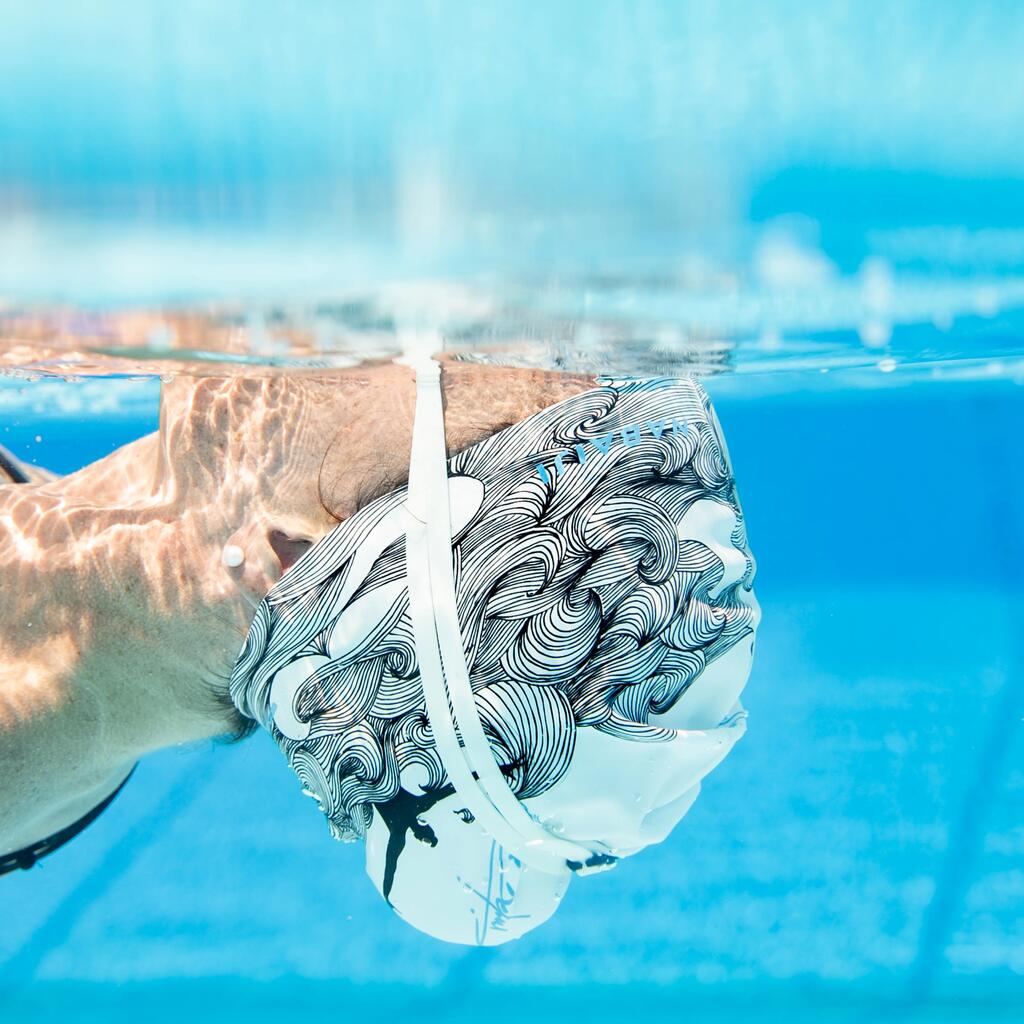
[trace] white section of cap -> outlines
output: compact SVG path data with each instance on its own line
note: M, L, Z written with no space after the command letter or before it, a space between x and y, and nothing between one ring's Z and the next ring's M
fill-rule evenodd
M451 795L416 817L435 834L436 848L408 833L389 896L392 907L406 921L419 930L444 941L466 945L497 945L517 938L546 921L558 907L572 876L568 871L558 875L533 869L511 856L475 822L466 820L460 812L466 805L458 794ZM382 896L390 832L376 812L366 838L366 871Z
M677 729L695 729L712 728L714 724L720 722L736 707L752 667L754 639L753 635L739 641L704 668L672 708L667 713L650 715L650 724Z
M661 741L628 740L602 733L593 728L578 728L572 761L563 777L543 794L525 801L530 812L546 823L583 842L599 842L617 856L626 856L665 838L695 800L701 780L718 765L745 731L745 715L738 713L725 724L708 730L678 730L672 739Z
M725 652L706 665L668 712L649 716L651 724L677 729L701 729L714 727L736 708L752 667L754 636L752 632L749 638L740 640ZM680 541L693 540L705 545L723 563L723 576L709 592L709 597L715 599L727 588L740 581L747 569L747 555L733 544L732 537L736 524L736 515L731 507L713 499L701 499L690 506L678 524L677 531ZM738 590L737 595L741 603L753 611L751 627L755 631L760 619L760 607L752 590Z
M708 498L703 498L693 503L687 510L677 525L677 535L681 541L694 540L709 548L723 563L724 570L722 578L709 592L709 597L716 600L723 590L741 580L747 567L747 559L744 553L733 544L732 535L736 525L736 516L731 506L723 502Z

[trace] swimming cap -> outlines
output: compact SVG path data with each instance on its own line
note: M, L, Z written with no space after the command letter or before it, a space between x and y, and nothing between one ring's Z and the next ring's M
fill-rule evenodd
M492 946L520 936L553 914L573 875L608 866L666 837L696 799L701 780L727 754L746 727L739 696L749 672L759 611L752 589L754 570L725 443L709 398L695 380L607 380L457 454L432 475L427 434L443 447L443 428L420 429L441 414L436 378L421 377L409 486L376 499L317 543L287 572L259 606L230 681L235 706L269 730L339 840L365 839L367 871L384 898L410 924L445 941Z

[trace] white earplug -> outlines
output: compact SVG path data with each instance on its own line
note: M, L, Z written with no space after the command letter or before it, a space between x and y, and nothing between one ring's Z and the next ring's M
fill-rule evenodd
M232 544L228 544L223 548L222 555L222 562L225 567L232 568L236 568L242 565L245 560L245 553L241 547Z

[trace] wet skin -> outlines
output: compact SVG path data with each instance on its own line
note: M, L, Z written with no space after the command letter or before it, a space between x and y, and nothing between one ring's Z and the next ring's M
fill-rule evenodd
M158 749L224 734L237 722L224 698L230 672L256 604L302 552L365 502L403 483L407 475L415 386L409 368L387 364L316 377L178 378L161 392L160 430L63 479L0 487L0 854L30 844L74 821L116 788L139 757ZM447 363L443 374L448 448L452 453L593 385L589 378ZM223 565L224 546L237 545L246 555L241 567Z

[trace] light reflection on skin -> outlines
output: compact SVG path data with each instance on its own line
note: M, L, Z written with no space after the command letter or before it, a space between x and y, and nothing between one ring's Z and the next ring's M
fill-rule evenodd
M229 710L214 694L222 694L254 607L300 553L368 499L405 482L415 395L411 370L389 364L315 377L179 378L162 389L159 430L62 479L0 488L0 854L25 846L69 824L115 788L138 758L158 748L222 734L235 723ZM448 446L453 452L593 385L587 378L448 363L444 377ZM226 568L220 556L228 543L244 549L246 561L238 568Z

